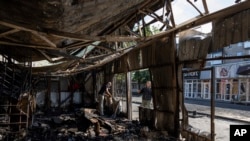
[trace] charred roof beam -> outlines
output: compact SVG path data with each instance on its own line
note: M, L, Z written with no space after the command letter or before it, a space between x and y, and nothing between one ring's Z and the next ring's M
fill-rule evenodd
M52 30L50 29L41 29L41 31L36 30L38 29L33 29L25 25L21 25L16 23L12 23L8 21L0 20L0 24L8 27L15 28L21 30L30 32L34 34L42 34L42 33L54 36L59 38L66 39L70 39L80 41L100 41L113 42L119 41L121 42L126 41L130 41L141 40L137 37L131 36L113 36L109 35L103 36L96 36L86 35L74 33L65 32Z
M10 41L0 40L0 44L4 45L15 46L25 47L28 48L41 49L56 50L60 50L60 48L51 48L50 46L46 46L33 44L28 44L24 43L16 42L11 41L10 43Z
M43 40L50 46L56 48L57 46L57 45L41 34L41 33L33 31L32 33L31 31L32 34L38 37Z
M186 1L191 4L200 14L201 16L205 16L204 15L193 3L189 0Z
M0 33L0 38L3 37L7 36L7 35L15 33L21 31L17 29L11 29L7 31L6 32Z

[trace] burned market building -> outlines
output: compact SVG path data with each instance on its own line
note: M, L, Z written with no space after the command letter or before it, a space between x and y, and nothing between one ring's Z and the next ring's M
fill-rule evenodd
M203 10L199 10L192 1L186 1L199 15L181 24L175 23L173 4L176 0L138 0L134 1L122 0L113 1L109 0L97 0L93 1L83 0L20 1L10 0L0 2L0 52L1 56L0 97L0 132L1 140L104 140L123 140L136 139L141 140L145 139L162 140L191 140L198 141L203 140L210 141L215 139L213 116L211 116L211 133L197 133L189 126L187 112L184 103L183 73L205 70L214 70L214 68L205 68L206 57L209 52L215 51L230 44L249 40L250 1L241 2L215 12L209 12L206 0L201 1ZM152 94L153 108L138 107L139 111L139 120L133 120L131 85L131 72L139 69L148 69L150 73L150 80L152 84ZM100 116L97 111L98 99L98 93L104 82L112 82L112 104L106 105L105 116ZM213 23L211 34L202 34L194 29L206 23ZM161 26L158 33L154 34L148 32L148 28L158 21ZM215 94L213 85L211 85L211 99ZM163 11L158 15L156 11L161 9ZM179 39L178 46L176 41L177 35ZM116 74L123 74L118 79ZM214 110L211 110L211 115L214 115ZM203 39L196 37L202 35Z

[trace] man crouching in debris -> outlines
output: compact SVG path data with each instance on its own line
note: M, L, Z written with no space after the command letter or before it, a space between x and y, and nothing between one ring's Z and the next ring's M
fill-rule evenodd
M104 106L104 96L112 97L111 92L110 94L110 90L112 83L110 82L106 83L104 83L101 88L98 94L98 99L99 103L98 108L100 115L104 115L104 110L103 112Z
M151 81L147 81L145 87L140 90L138 90L139 95L140 94L144 94L142 96L142 104L141 106L145 108L151 108L152 91L151 88Z

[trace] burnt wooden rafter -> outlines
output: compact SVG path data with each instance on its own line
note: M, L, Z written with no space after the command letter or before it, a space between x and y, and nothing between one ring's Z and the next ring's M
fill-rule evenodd
M136 13L134 13L134 12L121 19L120 20L115 22L114 25L113 25L107 29L106 30L104 29L105 32L102 32L101 35L105 34L109 34L115 31L116 30L118 30L118 28L128 25L129 22L130 24L133 20L138 21L137 17L140 9L143 9L148 8L148 7L150 4L153 5L159 2L159 0L153 0L155 1L148 0L146 1L141 5L138 7Z
M82 49L87 47L88 46L92 44L92 41L91 43L87 42L89 43L85 42L79 42L79 43L73 46L67 47L64 48L67 50L73 50L82 48Z
M52 62L54 61L50 58L52 57L50 57L43 51L39 49L36 50L41 53L46 59L47 60L50 62Z
M208 14L209 12L208 7L206 1L207 0L202 0L203 4L203 5L205 12L204 14Z
M202 17L204 15L193 3L189 0L186 1L191 4L200 14Z
M146 17L141 16L142 20L142 23L143 27L142 25L143 33L143 37L144 37L148 36L146 34L146 28L145 23L146 25L145 18ZM140 28L140 27L139 26L139 28Z
M172 9L171 1L170 0L166 0L166 6L167 4L166 9L166 10L168 13L167 17L168 16L167 18L169 19L170 18L171 23L173 27L177 26L175 24L175 22Z
M58 37L58 38L69 39L80 41L99 41L114 42L119 41L117 42L132 41L141 40L137 37L129 36L112 36L108 35L104 36L97 36L85 35L74 33L65 32L61 31L57 31L48 29L43 29L43 31L38 31L35 29L31 29L31 28L24 25L21 25L16 23L14 24L10 22L5 22L7 21L0 20L0 25L4 25L4 26L13 28L21 30L30 32L36 34L46 34ZM39 35L40 37L42 36L40 35Z
M129 26L125 26L124 29L131 34L137 37L140 37L140 35L130 29Z
M78 63L74 68L70 69L69 69L65 71L56 72L52 73L52 75L69 74L73 74L78 73L83 71L92 69L98 67L99 67L117 58L118 58L132 50L134 48L127 48L122 51L118 51L107 56L105 58L99 59L92 64L89 65L85 67L78 67ZM87 61L88 63L88 59L84 59L86 60L82 60L83 62ZM93 59L92 57L91 61Z
M56 47L56 44L55 44L47 38L40 33L34 30L28 30L30 29L20 27L15 25L11 25L6 23L5 24L3 22L3 25L5 25L5 26L13 28L13 29L10 30L6 32L0 34L0 37L3 37L8 35L11 34L18 32L22 30L31 32L32 34L38 37L47 43L48 43L48 45L52 47Z
M1 38L8 39L10 41L17 42L15 43L19 43L22 42L18 39L8 36L4 36Z
M111 42L117 42L115 41L121 42L132 41L136 41L140 40L140 38L132 36L113 36L109 35L103 36L95 36L85 35L73 33L69 33L58 31L47 31L47 33L60 38L70 39L74 40L83 41L94 41Z
M5 32L1 33L0 34L0 38L8 35L14 33L21 31L17 29L11 29Z
M60 50L60 48L51 48L50 46L46 46L33 44L29 44L17 42L12 42L0 40L0 44L4 45L15 46L19 46L28 48L41 49L56 50Z
M88 42L90 42L91 41L87 41L83 38L87 38L93 40L113 41L129 41L134 39L134 37L112 37L106 36L101 37L95 36L97 37L92 37L88 36L70 33L61 32L53 31L47 31L47 33L42 32L31 29L18 25L2 21L0 21L0 24L8 27L15 28L12 30L8 31L1 34L3 36L17 32L21 30L27 31L38 37L44 41L49 45L47 46L39 45L23 43L19 42L15 42L11 41L11 42L4 40L0 40L0 44L15 46L19 46L37 49L42 49L57 50L61 50L60 48L56 48L56 45L45 36L42 35L50 34L54 36L59 37L65 39L70 39L79 41L81 41L76 44L67 48L68 49L73 50L71 49L76 49L85 47L89 45L94 45ZM52 62L52 61L46 53L44 52L39 51L45 58L47 60L50 62ZM105 47L101 46L95 46L95 47L110 51L115 51L110 48Z
M165 25L166 25L168 24L164 21L163 20L162 18L153 12L154 13L149 12L148 13L146 9L146 12L141 10L140 9L140 13L145 14L143 15L149 16L157 20ZM152 15L151 16L151 14L152 14ZM154 15L154 16L153 17L153 15Z
M72 43L61 47L64 48L67 50L72 50L86 47L87 46L92 44L92 42L88 41L90 42L76 41Z
M31 31L32 34L38 37L43 40L49 45L52 47L57 47L57 45L41 34L41 33L33 31L32 33Z

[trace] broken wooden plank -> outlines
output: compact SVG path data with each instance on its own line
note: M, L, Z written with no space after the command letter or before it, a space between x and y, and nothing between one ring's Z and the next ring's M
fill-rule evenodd
M53 60L44 52L39 49L37 51L41 53L46 59L47 60L50 62L53 62Z
M202 17L204 15L193 3L189 0L186 1L191 4L200 14Z
M69 39L81 41L98 41L115 42L122 42L135 41L140 40L140 38L133 36L113 36L109 35L103 36L98 36L84 35L75 33L71 33L59 31L56 31L48 30L47 33L53 36L66 39Z
M28 47L28 48L43 49L56 50L60 50L60 48L51 48L50 46L46 46L31 44L19 43L15 42L1 41L0 39L0 44L14 46Z
M148 14L148 13L141 10L138 11L143 14L144 14L153 18L157 20L165 25L167 25L167 23L162 20L163 19L158 18L158 14L157 16L153 16L150 14ZM154 15L156 15L155 13Z
M209 12L206 0L202 0L203 5L205 12L204 14L208 14Z
M32 34L38 37L43 40L49 45L52 47L57 47L57 45L44 36L42 35L40 34L42 33L36 32L31 32Z
M22 25L17 23L13 23L9 21L0 20L0 25L3 25L8 27L15 28L21 30L30 32L34 34L38 34L42 33L52 35L59 38L68 39L76 40L81 41L99 41L116 42L135 41L140 39L140 38L132 36L112 36L108 35L104 36L96 36L86 35L74 33L65 32L61 31L57 31L49 29L45 29L42 31L37 31L37 29L31 29L33 28L26 26L28 25Z

